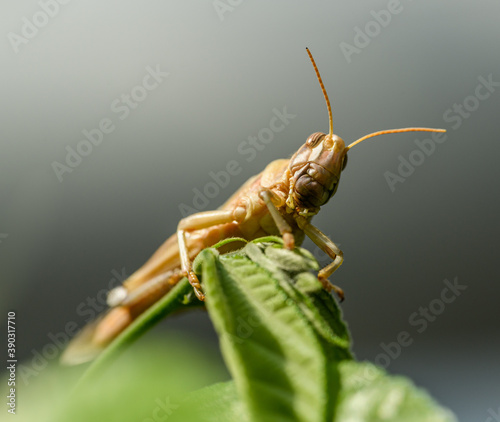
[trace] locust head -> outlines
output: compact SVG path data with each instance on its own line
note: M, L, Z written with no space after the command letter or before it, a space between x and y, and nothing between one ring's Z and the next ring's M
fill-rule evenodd
M326 101L329 118L329 126L330 130L328 134L318 132L310 135L305 143L291 158L288 169L289 192L286 201L287 208L290 212L295 211L304 216L310 216L316 214L321 206L325 204L336 192L340 179L341 172L345 169L347 162L347 153L349 149L366 139L385 134L419 131L436 132L446 132L442 129L421 128L417 127L386 130L372 133L361 138L346 146L344 140L333 133L333 123L331 107L328 97L315 62L308 48L308 54L312 63Z
M341 172L345 168L347 161L346 149L344 141L336 135L331 135L318 132L309 136L306 142L295 154L290 161L289 169L290 179L290 190L287 202L288 208L305 210L309 213L314 213L332 197L336 191L339 183Z

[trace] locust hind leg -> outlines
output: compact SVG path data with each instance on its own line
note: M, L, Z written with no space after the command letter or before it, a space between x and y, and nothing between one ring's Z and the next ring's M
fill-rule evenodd
M108 293L108 304L111 309L88 325L73 338L62 354L61 359L62 364L73 365L83 363L91 360L101 353L103 349L132 323L142 313L169 292L183 276L180 273L180 268L157 275L135 289L128 289L124 286L117 287Z
M107 299L107 303L110 308L121 306L126 306L132 308L143 308L145 303L148 305L155 302L174 287L183 277L179 269L174 269L160 274L153 277L137 287L133 289L128 289L124 286L119 286L111 290L108 294Z
M318 271L318 279L326 290L330 292L333 291L338 295L340 301L344 301L344 293L341 288L331 283L328 279L340 266L343 262L343 253L336 244L317 228L304 218L299 216L296 220L299 226L309 238L329 256L334 261Z
M241 221L246 215L246 208L239 207L234 210L222 210L202 212L189 216L181 220L178 225L177 232L180 258L181 262L181 271L188 279L195 292L196 296L200 301L204 301L205 297L198 278L192 269L192 265L189 256L189 252L186 240L186 232L202 229L221 224L225 224L237 221Z
M138 316L168 293L183 277L180 270L176 269L157 275L136 288L129 290L125 286L120 286L113 289L108 293L107 302L111 309L108 312L101 323L97 326L93 336L93 342L96 344L107 344L135 320Z

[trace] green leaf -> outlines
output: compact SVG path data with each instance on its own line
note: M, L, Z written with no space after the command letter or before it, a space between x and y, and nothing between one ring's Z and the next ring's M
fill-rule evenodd
M214 249L206 249L197 257L194 268L202 277L204 289L207 295L206 305L219 336L222 351L227 365L234 379L234 384L222 384L202 390L192 395L200 409L210 408L210 418L204 410L202 420L303 421L309 422L320 421L453 421L453 415L435 404L428 396L402 377L390 377L369 363L359 363L352 360L349 335L338 307L332 296L324 292L316 278L309 270L317 268L317 264L307 251L299 249L292 251L283 250L281 240L273 238L251 242L237 252L221 255ZM240 417L231 419L236 408L240 413Z
M338 390L339 380L338 368L331 364L331 360L351 359L348 335L344 325L333 319L339 312L333 301L326 303L318 310L313 301L321 303L325 298L321 291L321 285L308 270L312 267L310 255L303 251L296 253L284 250L277 254L273 243L250 243L239 252L220 256L212 248L202 252L196 262L196 269L201 269L204 286L207 296L206 305L220 338L221 348L228 366L235 380L238 391L252 420L295 421L321 421L332 420L335 408L335 401L330 399L328 392ZM283 270L289 262L293 262L292 271Z
M339 366L342 381L337 404L337 421L364 422L450 422L455 420L453 414L437 405L426 392L417 388L406 378L399 376L390 376L383 370L368 362L351 362L341 362Z
M344 361L339 364L340 380L341 387L339 391L336 406L336 416L330 421L337 422L452 422L456 419L451 412L438 406L426 392L417 388L407 378L396 376L390 376L382 370L367 362ZM250 421L248 414L243 412L244 407L239 396L234 382L230 381L202 389L189 396L199 410L197 421L239 421L243 422ZM254 420L267 420L263 417Z
M184 404L173 416L169 422L184 422L188 421L205 422L250 422L248 414L238 395L233 381L214 384L204 388L188 395Z

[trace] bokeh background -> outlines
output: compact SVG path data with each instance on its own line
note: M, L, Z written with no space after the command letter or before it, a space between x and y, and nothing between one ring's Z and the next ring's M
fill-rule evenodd
M49 335L63 332L68 321L82 326L92 312L90 302L120 274L132 274L173 231L182 215L181 204L193 207L194 189L204 190L212 172L223 171L231 160L237 161L239 171L203 208L215 209L249 177L263 169L273 159L289 157L312 132L328 130L326 107L304 47L312 50L333 104L334 131L348 142L374 131L410 125L447 128L448 137L391 191L385 173L397 174L401 156L408 160L426 134L401 134L372 139L352 149L338 192L315 219L315 224L342 246L346 261L333 280L345 289L347 298L342 306L354 338L354 350L358 358L383 361L384 347L406 330L413 340L386 368L392 373L407 375L464 420L483 421L499 410L500 396L499 280L498 275L500 118L499 1L401 1L384 26L373 24L394 1L327 2L147 1L95 1L59 3L44 13L43 2L27 0L0 5L1 48L0 157L0 203L1 333L5 333L6 311L17 311L18 357L28 362L52 340ZM200 339L207 351L219 357L217 339L206 313L196 312L165 321L147 336L160 336L166 331ZM111 119L114 130L72 169L57 176L53 162L66 165L67 148L76 149L84 137L82 131L98 128L101 119ZM294 115L283 130L250 154L248 139L268 127L275 108ZM168 73L151 92L140 88L149 67ZM468 287L446 305L440 299L447 279ZM480 77L494 81L488 99L472 100ZM414 313L431 305L430 322L419 333ZM146 93L146 97L124 109L121 95ZM328 262L310 242L305 244L324 263ZM453 106L465 103L473 111L455 112ZM364 41L358 30L373 34Z

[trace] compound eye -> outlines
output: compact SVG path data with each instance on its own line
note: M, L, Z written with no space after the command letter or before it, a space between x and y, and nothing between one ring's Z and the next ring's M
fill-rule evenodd
M309 136L309 137L306 142L306 145L312 148L319 144L323 138L324 136L325 138L326 134L318 132Z
M342 165L342 171L344 170L347 164L348 159L347 155L347 153L344 157Z

